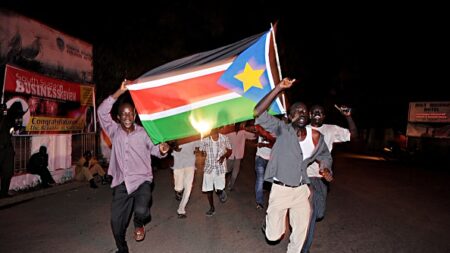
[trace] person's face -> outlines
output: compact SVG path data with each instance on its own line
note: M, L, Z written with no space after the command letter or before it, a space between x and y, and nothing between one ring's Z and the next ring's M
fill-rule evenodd
M307 125L308 121L308 110L305 104L301 103L297 104L295 104L291 109L289 115L289 117L292 123L292 126L295 128L305 127Z
M134 124L136 115L135 112L134 107L133 107L129 104L124 104L120 106L118 115L117 116L122 128L126 131L129 132L134 130Z
M32 114L36 114L35 113L39 112L40 102L38 98L32 97L28 100L28 101L30 113Z
M56 116L58 113L58 103L53 101L46 101L44 102L45 108L45 113L49 116Z
M210 135L213 140L217 140L218 138L219 133L219 129L217 128L215 128L211 130Z
M318 127L322 126L323 123L325 118L324 108L320 106L313 106L310 112L310 118L312 127L313 126Z

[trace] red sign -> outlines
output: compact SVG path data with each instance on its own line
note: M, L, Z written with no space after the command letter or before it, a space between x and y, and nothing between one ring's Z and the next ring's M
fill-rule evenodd
M24 129L20 134L62 133L95 132L94 86L90 85L85 85L52 78L7 65L5 75L4 92L8 107L16 101L20 102L24 111L26 110L23 120Z

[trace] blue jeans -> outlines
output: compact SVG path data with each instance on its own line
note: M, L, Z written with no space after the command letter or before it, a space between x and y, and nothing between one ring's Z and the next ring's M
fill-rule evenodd
M256 196L256 203L259 204L264 205L264 196L263 189L264 177L265 169L267 165L268 161L259 156L256 156L255 162L256 180L255 188Z
M301 253L307 253L311 247L313 240L316 221L324 218L326 205L326 199L327 195L328 187L324 182L322 178L316 177L310 177L311 184L310 185L311 195L310 199L311 207L311 216L307 234Z

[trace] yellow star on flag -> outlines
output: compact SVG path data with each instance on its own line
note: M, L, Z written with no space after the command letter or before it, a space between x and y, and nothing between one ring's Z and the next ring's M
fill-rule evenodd
M249 63L246 63L245 67L243 72L234 76L234 77L242 82L243 82L243 88L244 92L245 92L252 87L257 87L261 89L263 88L263 87L260 81L260 77L263 73L265 69L256 69L256 70L251 67Z

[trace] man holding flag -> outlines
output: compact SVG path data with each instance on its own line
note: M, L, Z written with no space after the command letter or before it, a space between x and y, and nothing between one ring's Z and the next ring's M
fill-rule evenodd
M100 124L112 141L112 146L111 157L108 172L113 178L111 185L113 191L113 195L111 211L111 225L113 233L119 253L128 253L128 246L125 238L127 227L131 218L131 215L134 211L134 227L135 225L134 238L137 242L145 239L145 224L151 221L149 205L152 197L151 186L153 179L153 175L151 165L151 155L158 157L165 157L169 149L168 143L162 143L158 145L154 145L150 137L141 126L135 124L135 120L136 116L134 107L129 103L120 103L117 118L120 124L116 123L112 118L110 113L114 103L127 89L125 80L114 94L103 101L98 109L98 115Z
M332 159L322 135L317 131L306 127L308 120L308 109L304 103L294 103L289 110L289 124L267 113L267 109L279 93L285 89L291 87L295 80L285 78L255 106L254 113L256 118L255 122L271 133L275 134L277 139L272 149L271 157L267 165L264 179L273 183L269 199L269 203L265 220L262 228L268 240L277 241L282 237L286 229L285 221L287 212L289 211L289 218L292 229L287 251L289 253L298 253L302 248L307 232L310 215L310 205L309 201L310 191L308 186L310 182L306 172L307 165L318 160L322 171L331 168Z

